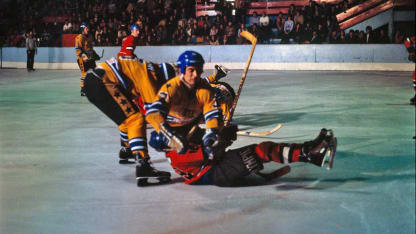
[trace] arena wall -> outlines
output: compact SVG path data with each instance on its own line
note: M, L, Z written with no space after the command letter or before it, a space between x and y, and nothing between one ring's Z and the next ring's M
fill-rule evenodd
M408 61L408 55L407 51L403 45L397 44L352 45L346 44L339 45L322 44L318 45L257 45L252 61L250 69L257 70L370 70L393 71L414 71L414 64ZM220 63L232 69L243 69L250 50L250 45L240 45L212 46L206 45L204 46L155 46L137 47L135 52L139 57L149 61L159 62L176 61L177 57L185 50L194 50L199 52L203 55L206 62L205 69L212 69L215 63ZM35 58L35 69L78 69L74 48L65 48L44 47L38 48L38 52ZM26 68L26 48L6 47L2 49L2 68ZM107 58L115 56L120 49L119 47L94 47L95 51L100 55L104 49L102 62Z

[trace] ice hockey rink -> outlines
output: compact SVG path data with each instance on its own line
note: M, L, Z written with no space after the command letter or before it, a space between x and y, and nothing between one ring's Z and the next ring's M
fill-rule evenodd
M161 153L150 151L155 167L173 173L173 182L164 185L140 188L136 186L134 164L118 165L119 133L115 125L84 97L79 94L79 70L38 70L29 73L24 69L1 69L0 74L0 234L35 233L224 233L291 233L319 234L328 233L415 233L415 142L412 138L415 134L415 107L408 104L413 94L411 72L273 71L249 71L233 120L243 128L258 131L268 130L278 123L283 123L283 128L268 137L252 137L240 136L231 149L262 141L301 142L315 138L322 127L331 128L339 140L334 168L330 171L310 164L291 164L291 173L267 183L254 175L249 177L246 186L227 188L212 186L186 186L180 177L175 174ZM233 70L226 79L236 90L243 70ZM282 166L269 162L264 170L271 171Z

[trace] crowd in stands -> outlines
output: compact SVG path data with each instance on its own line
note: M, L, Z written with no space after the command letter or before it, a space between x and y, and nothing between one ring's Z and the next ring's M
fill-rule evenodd
M248 30L258 37L260 43L293 43L300 44L309 43L313 44L326 43L403 43L404 37L400 31L396 31L393 40L389 38L384 28L375 31L369 26L366 31L350 30L346 32L340 29L335 16L358 1L344 1L338 4L329 5L325 3L318 4L311 0L307 6L300 7L290 6L288 13L271 16L260 11L249 15L241 14L233 15L231 3L224 1L217 1L223 4L215 8L221 10L221 14L214 16L205 16L195 17L195 0L62 0L58 1L50 0L34 0L30 1L17 0L13 1L4 1L0 4L9 4L0 8L2 34L0 40L2 46L11 46L24 47L25 33L32 30L40 46L60 46L62 34L76 34L80 33L79 27L81 23L88 23L90 27L90 35L95 46L120 46L123 38L129 34L128 29L131 24L137 23L141 29L139 45L166 45L207 44L211 45L242 44L247 42L238 35L243 30Z

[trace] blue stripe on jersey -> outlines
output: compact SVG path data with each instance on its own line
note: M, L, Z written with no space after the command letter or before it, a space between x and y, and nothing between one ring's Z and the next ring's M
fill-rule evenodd
M207 121L214 118L219 118L219 112L216 108L215 110L213 110L204 114L204 118L206 122Z
M111 60L116 62L112 63L111 64L110 60L107 60L106 62L112 70L113 72L121 83L122 83L122 85L127 91L128 87L127 84L124 80L121 73L119 72L118 68L118 64L116 60L115 59L111 59Z
M180 122L180 119L177 118L173 116L168 115L166 118L167 121L170 122Z
M127 142L128 140L128 136L126 132L124 132L120 131L120 138L123 142Z
M119 56L118 58L122 60L136 60L137 58L133 55L131 56Z
M149 103L145 102L143 107L144 107L145 110L147 110L151 108L152 104L153 103Z
M147 148L146 139L141 137L137 137L139 138L134 138L129 140L129 144L131 149L133 152L136 151L147 150Z
M146 115L151 114L149 113L159 112L163 114L164 115L168 114L167 113L166 107L163 105L161 101L156 101L152 103L153 104L148 105L146 111Z

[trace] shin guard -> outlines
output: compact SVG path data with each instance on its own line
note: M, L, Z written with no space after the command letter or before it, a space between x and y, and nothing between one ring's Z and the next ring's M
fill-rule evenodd
M276 143L272 142L263 142L257 145L255 150L260 159L264 162L274 161L278 163L287 164L298 161L301 154L302 144L298 144Z

